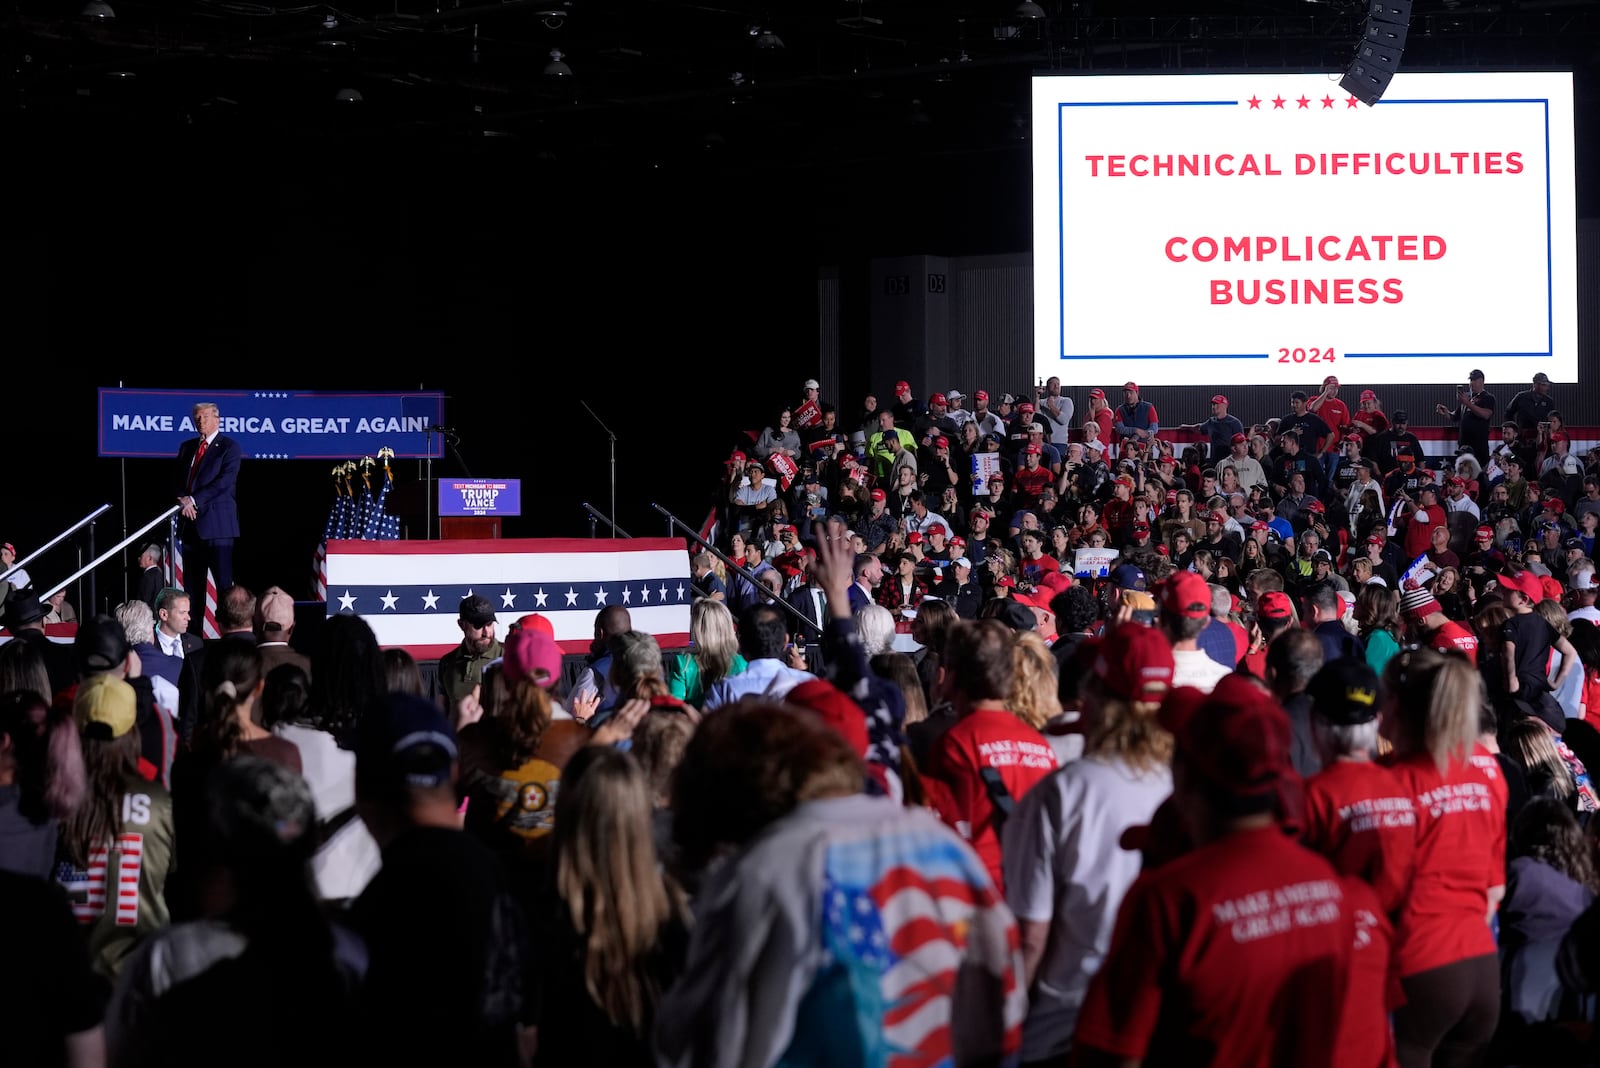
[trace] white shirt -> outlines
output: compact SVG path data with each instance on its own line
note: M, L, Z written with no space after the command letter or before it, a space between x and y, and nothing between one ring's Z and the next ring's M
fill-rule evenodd
M953 533L954 527L942 516L929 510L921 520L917 519L914 511L907 512L903 519L903 523L907 533L916 532L926 535L927 530L934 525L942 525L948 534Z
M1477 504L1464 494L1459 500L1447 497L1444 503L1444 507L1447 512L1465 512L1470 514L1476 519L1480 518L1480 512Z
M155 637L158 645L163 653L180 659L184 659L184 652L182 636L170 636L158 626L155 631Z
M1569 621L1585 620L1600 626L1600 609L1595 606L1586 606L1575 609L1568 613Z
M1173 652L1175 664L1171 686L1175 688L1181 686L1190 686L1209 694L1220 679L1231 673L1230 669L1219 663L1201 650L1175 650Z
M319 820L330 820L355 804L355 753L339 747L331 734L303 724L279 724L274 729L275 734L294 744L300 751L303 777L310 789ZM381 852L362 820L358 817L349 820L322 845L312 859L312 872L322 897L327 900L353 899L358 896L382 866Z
M1087 756L1058 770L1027 791L1004 826L1002 846L1007 903L1018 919L1052 925L1031 997L1023 1035L1022 1060L1043 1060L1067 1052L1088 986L1108 950L1116 915L1125 895L1141 870L1141 854L1123 849L1119 841L1126 828L1149 823L1158 807L1172 792L1171 770L1161 765L1139 773L1117 757Z
M1068 444L1075 406L1071 398L1064 395L1052 397L1047 394L1040 397L1038 403L1040 407L1053 404L1057 406L1057 411L1049 413L1056 422L1046 422L1049 442L1064 448Z

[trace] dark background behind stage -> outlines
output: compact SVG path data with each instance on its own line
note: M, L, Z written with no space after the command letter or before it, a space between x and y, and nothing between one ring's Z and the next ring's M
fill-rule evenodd
M576 17L564 28L515 4L485 15L480 56L477 16L440 15L426 33L396 33L409 5L384 3L333 31L287 9L270 17L193 2L166 9L119 1L116 20L91 25L29 0L3 7L11 32L0 74L0 158L6 162L6 211L0 234L8 501L0 535L26 551L102 501L116 506L97 534L103 548L170 502L170 462L126 460L127 510L122 509L122 462L95 456L94 388L108 384L189 388L442 389L473 475L524 478L524 517L507 522L509 536L585 535L580 500L608 507L607 439L577 402L586 398L618 432L619 522L634 535L662 534L651 500L698 524L738 429L759 429L818 367L818 268L836 266L841 283L840 390L851 418L872 375L867 300L873 256L1015 252L1031 247L1028 74L1039 70L1342 67L1358 20L1276 22L1274 5L1231 3L1225 20L1192 20L1193 4L1169 4L1173 21L1081 19L1080 5L1050 4L1048 20L977 19L977 4L874 0L882 27L777 4L773 17L628 3L603 23ZM1596 87L1600 80L1600 19L1580 13L1528 22L1445 13L1414 34L1406 62L1419 68L1553 66L1576 70L1579 218L1600 214ZM310 560L331 500L326 461L247 461L241 473L240 581L309 594ZM567 48L577 87L538 74L551 43ZM755 21L774 23L788 48L752 52ZM1028 382L915 383L919 398L936 388L1024 389ZM67 574L69 553L29 568L42 584ZM121 599L121 584L105 572L100 599ZM358 105L333 100L348 85L367 97ZM1269 8L1265 22L1241 22L1244 8ZM396 465L401 482L419 478L418 464ZM1203 417L1195 411L1162 411L1169 422ZM1265 52L1248 34L1274 33Z

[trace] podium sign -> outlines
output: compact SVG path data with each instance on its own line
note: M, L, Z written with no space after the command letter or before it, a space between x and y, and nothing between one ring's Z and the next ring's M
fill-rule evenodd
M520 516L520 479L439 479L437 484L438 494L438 516L443 517Z

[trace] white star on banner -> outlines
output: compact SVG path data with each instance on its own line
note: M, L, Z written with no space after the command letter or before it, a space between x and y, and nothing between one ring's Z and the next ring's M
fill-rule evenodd
M661 601L665 601L668 594L668 588L663 584L659 590L659 597Z
M632 594L631 590L624 585L622 592L622 595L624 604L631 604Z
M603 588L599 588L595 594L597 605L604 605L606 602L607 593Z
M397 596L392 594L392 588L385 595L381 597L383 610L396 610Z
M508 586L505 592L501 595L502 599L502 607L507 608L514 608L516 597Z
M680 602L684 597L684 586L680 583L676 589L677 598Z
M427 595L423 596L424 606L424 610L435 609L439 598L430 588Z
M576 606L578 596L574 589L570 587L566 594L567 606L570 607Z
M535 594L536 603L536 607L541 608L545 606L548 595L544 593L541 586Z
M648 586L642 586L641 591L641 599L642 603L648 603L650 595L650 591Z
M340 605L340 610L352 610L356 599L347 589L344 594L339 597Z

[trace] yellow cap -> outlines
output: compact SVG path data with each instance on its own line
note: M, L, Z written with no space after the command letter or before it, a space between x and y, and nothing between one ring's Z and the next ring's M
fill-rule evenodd
M80 727L93 723L103 724L109 728L113 738L120 738L133 728L136 720L137 700L134 689L125 681L110 675L96 675L79 684L74 703L74 712Z

